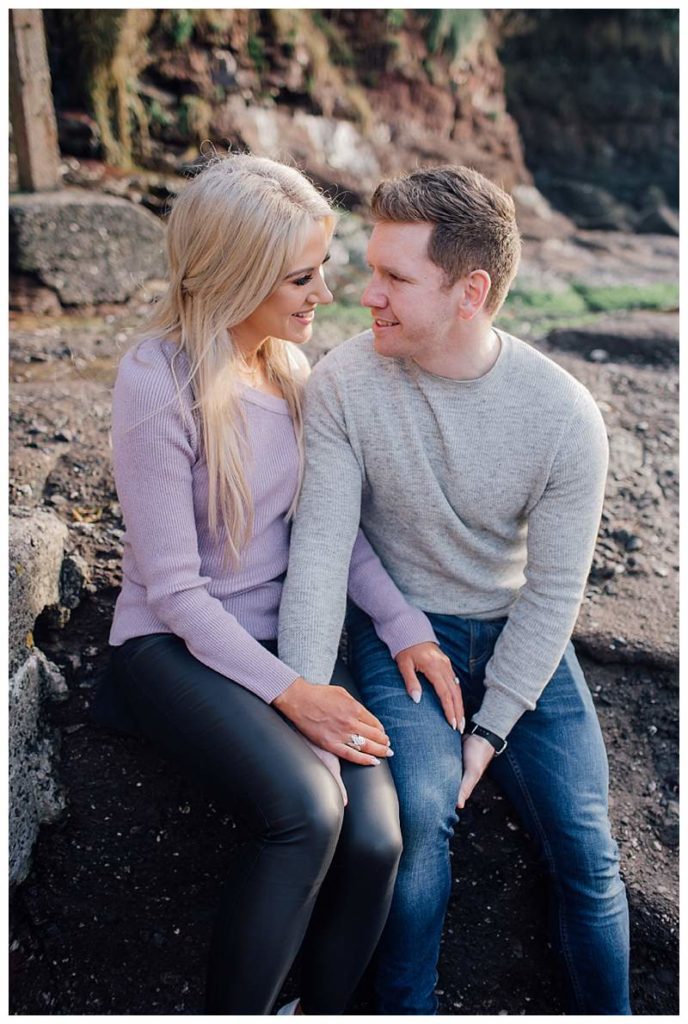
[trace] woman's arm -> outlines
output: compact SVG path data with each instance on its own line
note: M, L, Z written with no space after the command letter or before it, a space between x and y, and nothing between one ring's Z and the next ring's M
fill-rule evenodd
M204 664L246 687L268 703L292 684L298 675L253 638L208 590L209 577L201 575L192 486L192 469L197 457L197 444L190 412L190 399L186 388L183 412L165 352L152 344L145 347L145 355L128 354L122 361L113 396L112 447L116 486L125 521L127 542L131 545L140 582L145 588L150 609L173 633L183 639L191 653Z

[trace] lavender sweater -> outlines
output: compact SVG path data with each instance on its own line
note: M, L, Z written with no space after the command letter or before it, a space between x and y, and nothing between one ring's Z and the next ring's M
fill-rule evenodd
M208 529L208 476L191 407L190 387L182 389L183 412L170 366L173 344L148 340L122 357L114 390L112 433L114 475L125 522L122 589L115 608L109 643L116 647L133 637L166 631L180 636L196 659L247 688L269 703L300 676L257 641L277 638L278 610L288 561L290 526L284 519L294 497L298 471L298 449L286 401L248 387L242 392L252 458L248 471L254 507L254 531L237 571L223 566L222 549ZM352 552L348 589L353 600L373 618L378 633L394 657L403 648L436 638L426 615L406 601L361 533ZM185 382L189 364L182 355L175 364L179 382Z

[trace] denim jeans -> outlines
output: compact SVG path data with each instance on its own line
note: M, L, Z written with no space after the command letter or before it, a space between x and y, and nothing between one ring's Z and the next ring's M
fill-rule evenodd
M571 643L533 711L526 712L511 731L507 750L492 762L489 770L536 843L548 870L553 890L553 942L562 958L570 985L570 1012L585 1014L630 1014L628 965L629 931L626 892L619 875L617 846L611 835L608 814L608 765L597 714ZM379 949L377 988L379 1014L436 1014L437 961L451 882L449 843L458 819L455 806L462 770L462 748L459 734L449 727L433 688L421 677L423 696L418 706L410 700L396 666L367 617L353 606L348 613L349 656L364 704L383 722L396 756L389 761L399 798L404 847L391 910ZM484 671L506 619L479 621L448 615L429 614L443 651L450 657L461 683L467 722L480 706L484 692Z

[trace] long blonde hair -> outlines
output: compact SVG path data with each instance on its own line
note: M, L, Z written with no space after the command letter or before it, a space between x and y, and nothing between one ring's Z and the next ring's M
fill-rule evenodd
M248 454L245 417L240 400L236 367L242 357L232 340L232 328L243 322L274 291L290 268L290 262L303 244L314 220L324 220L334 229L334 213L326 200L297 169L268 159L244 154L215 158L178 194L167 227L167 249L170 277L168 290L155 307L143 335L177 343L171 364L181 399L181 387L191 386L194 399L192 410L198 414L209 483L208 525L216 538L224 527L227 561L235 567L253 531L253 509L246 471ZM303 442L301 405L302 379L283 339L267 338L260 351L268 377L282 390L293 419L300 457L299 486L303 470ZM187 380L180 385L175 370L175 360L183 351L191 365ZM293 515L299 487L287 516Z

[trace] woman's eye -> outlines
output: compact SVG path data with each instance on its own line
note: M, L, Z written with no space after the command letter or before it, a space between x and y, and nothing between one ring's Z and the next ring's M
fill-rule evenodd
M309 283L312 279L312 275L310 274L295 280L294 283L299 286L304 286Z

